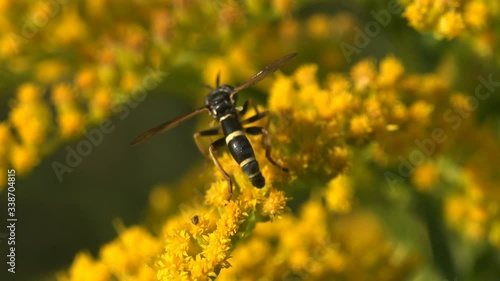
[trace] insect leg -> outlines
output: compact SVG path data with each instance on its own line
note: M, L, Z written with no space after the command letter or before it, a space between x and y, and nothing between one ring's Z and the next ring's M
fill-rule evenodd
M241 116L245 114L247 111L248 110L248 106L251 105L254 109L257 115L258 113L259 115L259 111L256 105L253 101L252 99L247 99L241 108L240 112L239 113Z
M274 160L271 157L271 151L270 138L269 131L265 128L264 127L252 126L253 127L249 127L245 128L245 132L251 135L262 135L262 143L264 146L266 153L266 157L271 163L279 168L285 172L289 172L289 169L284 167L280 165Z
M203 136L213 136L221 134L220 127L221 126L217 126L217 127L212 128L198 132L196 132L193 136L193 137L198 148L204 157L207 157L207 155L202 145L199 141L199 138Z
M219 162L216 158L214 154L214 149L219 148L226 145L225 138L220 138L212 143L209 147L209 154L211 157L215 165L219 170L222 174L226 180L228 184L228 195L227 199L228 201L231 199L232 195L232 182L230 177L228 173L224 170Z
M245 124L252 123L265 117L268 115L268 111L263 111L265 112L260 112L248 118L241 121L241 124Z

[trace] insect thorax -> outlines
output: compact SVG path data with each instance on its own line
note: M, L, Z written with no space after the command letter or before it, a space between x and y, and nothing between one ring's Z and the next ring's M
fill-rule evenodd
M223 117L229 114L235 114L235 107L234 102L236 101L231 100L231 94L233 90L232 86L226 85L222 85L212 91L210 94L206 96L205 101L205 106L209 108L210 115L219 121Z

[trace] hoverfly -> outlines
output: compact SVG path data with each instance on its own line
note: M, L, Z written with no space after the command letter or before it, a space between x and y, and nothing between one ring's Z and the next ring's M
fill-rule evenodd
M246 100L243 106L236 106L237 98L237 94L241 91L260 81L282 67L297 55L297 53L291 53L275 61L258 72L242 84L234 88L229 85L219 85L219 73L216 78L216 89L206 86L212 90L206 97L204 106L193 111L161 124L147 131L139 136L131 142L132 145L144 142L151 137L169 130L173 128L182 122L206 110L215 120L219 122L218 126L195 133L193 137L198 148L202 154L206 157L206 153L198 138L204 136L224 135L213 142L208 148L209 154L215 165L225 178L228 184L228 201L232 196L232 183L231 178L218 161L214 154L214 150L222 147L227 146L232 156L255 187L260 188L264 187L265 183L265 179L262 175L252 147L246 135L262 135L262 142L266 151L266 158L274 165L287 173L288 169L280 165L271 158L271 148L269 142L269 133L266 128L258 126L243 127L243 125L249 124L261 119L267 115L268 111L260 112L254 104L253 107L257 114L242 120L240 119L247 111L250 104L250 100Z

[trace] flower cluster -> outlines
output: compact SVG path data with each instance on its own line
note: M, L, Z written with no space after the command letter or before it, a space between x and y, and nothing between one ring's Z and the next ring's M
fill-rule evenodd
M60 273L57 280L64 281L79 280L83 281L98 280L96 281L115 280L154 280L156 273L148 264L148 259L159 252L160 246L159 240L151 235L143 227L135 226L122 231L117 239L103 246L100 251L100 260L95 260L86 252L82 252L77 255L74 260L70 270L66 273Z
M431 30L438 36L444 37L450 39L456 37L467 30L474 31L480 30L485 27L490 19L493 3L494 1L475 0L467 1L431 1L418 0L414 1L407 1L407 7L404 15L409 21L410 25L420 31Z
M471 49L480 57L484 59L495 57L498 62L498 57L495 51L498 47L497 33L498 19L500 11L497 1L491 0L444 1L411 0L413 1L401 1L406 7L405 11L403 16L408 20L409 25L421 32L432 32L438 38L443 38L450 39L459 38L467 47Z

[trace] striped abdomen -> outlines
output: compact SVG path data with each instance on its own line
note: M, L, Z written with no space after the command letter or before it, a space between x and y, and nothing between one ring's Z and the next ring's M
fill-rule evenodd
M260 188L264 187L265 183L265 179L262 175L252 147L249 141L245 135L242 127L238 120L232 115L221 120L221 126L226 139L226 143L232 156L240 166L245 174L248 176L253 186Z

